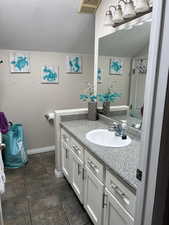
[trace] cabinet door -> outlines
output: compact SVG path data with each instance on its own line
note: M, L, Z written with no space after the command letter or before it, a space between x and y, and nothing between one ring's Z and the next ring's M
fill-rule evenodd
M62 169L65 176L68 180L70 183L70 174L71 176L70 169L70 150L67 146L66 144L62 143Z
M72 175L72 182L71 180L72 187L74 190L77 196L81 202L82 204L83 202L83 193L84 195L83 190L84 189L83 186L84 186L83 181L83 162L79 159L78 159L76 155L71 151L71 159Z
M126 210L118 201L110 192L106 191L105 197L104 208L104 225L134 225L134 220L133 218Z
M87 168L85 170L85 189L84 194L85 192L84 199L84 206L94 224L97 225L102 225L102 215L103 207L102 209L103 191L103 185L91 171Z

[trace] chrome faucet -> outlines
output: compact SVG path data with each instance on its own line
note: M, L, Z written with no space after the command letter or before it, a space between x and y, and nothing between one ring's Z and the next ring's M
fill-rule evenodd
M127 132L126 134L127 130L127 121L123 120L120 122L113 122L112 125L108 130L111 131L115 131L115 135L117 136L121 136L123 138L121 139L126 139L127 137Z

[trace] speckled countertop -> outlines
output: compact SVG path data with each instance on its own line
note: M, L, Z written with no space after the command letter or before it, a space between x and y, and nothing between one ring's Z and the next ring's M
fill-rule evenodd
M105 147L94 144L88 141L85 136L87 132L88 132L94 129L107 128L108 126L105 122L101 120L95 121L90 121L86 119L81 119L83 120L76 120L61 122L61 126L64 128L72 135L83 145L87 148L89 152L93 153L104 165L123 181L129 185L135 191L137 187L136 172L139 156L140 140L139 138L135 136L129 135L132 139L132 143L128 146L119 148Z

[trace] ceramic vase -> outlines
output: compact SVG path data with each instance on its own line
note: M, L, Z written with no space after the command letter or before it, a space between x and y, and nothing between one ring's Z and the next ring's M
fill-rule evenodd
M103 102L103 110L102 111L103 115L108 115L110 112L110 101L107 101Z
M89 102L88 103L88 120L94 121L97 120L97 102L93 101Z

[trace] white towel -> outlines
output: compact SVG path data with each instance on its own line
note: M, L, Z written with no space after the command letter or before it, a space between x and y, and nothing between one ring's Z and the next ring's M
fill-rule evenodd
M5 191L5 185L6 179L4 171L4 164L3 163L1 151L0 152L0 194L3 194ZM0 132L0 144L2 141L2 136Z

